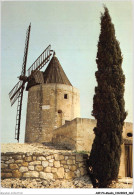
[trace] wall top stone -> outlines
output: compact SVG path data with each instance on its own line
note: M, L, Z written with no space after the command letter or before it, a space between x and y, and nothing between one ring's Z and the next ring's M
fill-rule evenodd
M13 158L17 158L17 156L21 156L20 157L25 155L27 157L32 155L34 156L38 156L36 157L40 156L45 157L49 155L50 156L54 154L60 154L62 155L63 153L67 155L71 154L73 152L69 150L62 150L52 149L47 146L44 145L39 143L28 143L30 144L25 143L21 144L23 143L8 143L6 144L1 144L1 153L2 157L3 155L5 156L9 156ZM7 158L9 157L5 157L3 158ZM18 160L20 159L15 159Z
M70 85L62 84L57 83L59 84L52 83L49 83L47 84L42 84L42 88L46 88L46 87L50 88L51 86L51 89L55 89L55 85L57 88L58 89L63 89L67 90L71 88L73 88L74 93L77 92L78 93L79 92L80 94L79 89L76 88ZM32 87L28 90L31 91L35 91L40 90L40 85L36 85Z

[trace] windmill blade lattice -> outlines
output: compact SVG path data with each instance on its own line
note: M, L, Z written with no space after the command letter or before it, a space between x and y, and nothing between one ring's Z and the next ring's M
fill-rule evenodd
M18 97L20 93L20 91L23 85L23 81L19 81L11 91L10 90L9 96L11 104L11 106L14 104Z
M26 66L27 60L28 50L29 42L30 34L31 26L31 22L27 30L26 35L25 46L24 53L23 62L21 76L25 76L26 72Z
M10 90L9 96L11 103L11 105L13 105L17 99L20 93L21 93L21 89L23 88L25 87L23 87L26 81L26 76L25 78L26 70L27 56L28 52L29 40L30 36L31 24L30 24L27 30L26 35L25 45L24 54L22 68L22 70L20 78L21 78L23 79L19 81L11 91Z
M15 139L17 139L19 143L20 128L21 116L22 106L23 94L24 88L22 88L20 93L18 97L18 101L17 110L16 119L15 134Z
M19 78L20 80L11 91L10 90L9 96L11 103L11 105L13 105L17 99L18 97L17 113L16 118L15 135L15 139L17 139L19 143L20 126L21 116L22 105L23 93L23 92L27 78L25 75L26 73L26 67L28 51L29 41L30 36L31 24L30 24L27 30L26 35L25 45L23 61L21 75Z
M26 69L27 58L28 52L29 40L30 36L31 24L30 24L27 30L26 37L25 45L24 54L23 61L22 70L20 78L24 77L23 78L23 83L20 89L20 92L18 98L17 112L16 117L15 135L15 139L17 139L19 143L20 128L21 116L22 104L23 96L23 92L25 87L26 77L25 79Z
M54 51L52 50L51 49L51 45L49 45L42 53L35 61L30 67L28 70L28 76L33 75L35 71L36 72L38 70L40 70L50 59L51 54L52 56L51 51Z

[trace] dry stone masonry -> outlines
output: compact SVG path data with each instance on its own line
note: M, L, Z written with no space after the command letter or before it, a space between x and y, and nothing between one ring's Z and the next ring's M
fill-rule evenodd
M38 178L47 180L60 179L65 179L67 180L80 177L85 175L87 173L85 164L86 162L87 154L82 154L74 153L70 151L71 152L44 153L46 152L42 153L35 152L31 153L32 152L22 153L24 152L14 153L12 152L2 153L1 158L1 175L2 179L7 178Z

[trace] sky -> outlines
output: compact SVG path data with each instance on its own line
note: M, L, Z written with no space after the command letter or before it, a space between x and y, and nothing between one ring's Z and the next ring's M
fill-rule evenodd
M49 44L51 44L51 49L55 50L57 58L58 58L66 74L73 86L80 90L80 98L81 118L93 118L91 115L93 103L94 89L96 85L95 71L97 71L96 57L97 51L97 47L100 31L100 20L101 12L104 12L103 3L107 6L108 9L115 27L116 37L119 42L123 56L123 62L122 67L126 78L125 87L125 92L124 96L125 100L125 108L129 112L125 122L133 122L133 108L132 93L133 71L132 64L133 66L133 39L132 34L133 29L132 22L133 22L132 11L133 6L131 1L42 1L38 2L34 1L20 2L6 1L1 3L1 143L18 143L15 139L15 128L16 120L17 102L11 107L8 94L10 91L18 81L18 77L21 73L24 51L24 47L27 27L31 23L31 31L28 56L27 65L27 70ZM20 143L24 143L26 117L27 99L28 92L24 90L20 135ZM46 68L45 66L42 71Z

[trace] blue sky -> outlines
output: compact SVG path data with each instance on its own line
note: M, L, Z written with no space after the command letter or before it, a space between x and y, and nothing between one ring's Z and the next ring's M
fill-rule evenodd
M125 106L128 113L126 121L131 122L133 121L132 88L132 77L133 71L132 66L133 60L132 51L133 53L132 24L132 5L131 1L63 1L19 2L2 2L1 27L1 93L1 111L2 115L1 119L2 139L2 143L15 142L14 136L16 117L17 101L11 108L8 94L10 91L18 81L18 77L21 72L23 57L26 31L31 21L31 32L28 57L27 68L28 69L34 61L50 43L53 50L55 50L57 56L72 85L80 90L81 113L81 117L86 118L93 118L91 114L93 102L94 89L96 85L95 72L97 69L96 60L97 46L100 30L100 12L104 12L103 3L108 7L111 17L115 27L116 36L120 44L124 60L122 66L126 78L125 89ZM20 143L24 141L27 101L27 91L24 92L21 125Z

